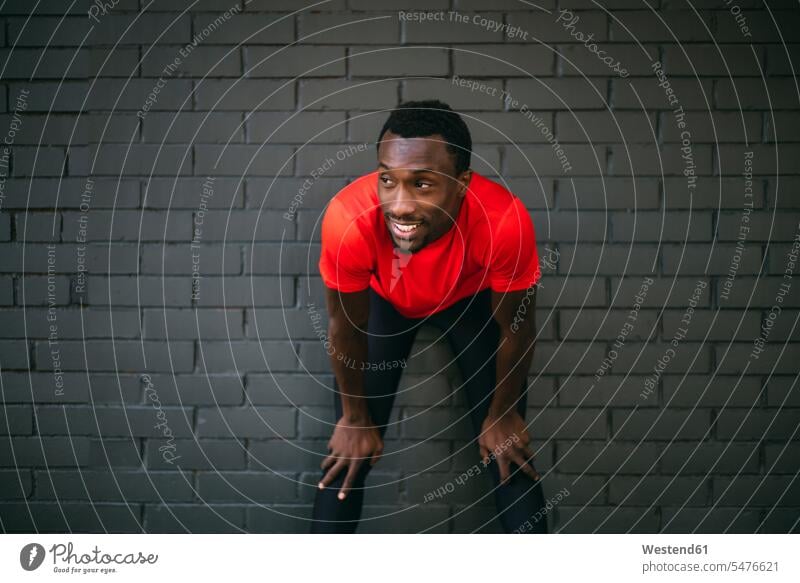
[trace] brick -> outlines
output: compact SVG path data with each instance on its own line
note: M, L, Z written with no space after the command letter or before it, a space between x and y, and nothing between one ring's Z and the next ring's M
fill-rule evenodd
M139 505L134 503L99 503L93 504L88 501L72 502L32 502L26 501L22 503L5 503L0 506L0 519L6 524L13 525L11 531L21 533L39 529L55 532L68 531L78 533L90 533L102 530L111 533L132 533L143 532L139 519L141 512Z
M233 178L221 178L214 175L212 183L207 177L198 178L186 177L180 180L155 178L149 181L144 190L142 206L146 208L159 209L177 209L182 208L198 210L203 201L207 208L222 208L226 209L241 207L244 199L244 188L240 180ZM207 184L206 189L210 195L203 196L203 184Z
M656 508L633 508L614 506L596 506L592 507L578 506L568 506L566 501L558 507L553 532L562 533L613 533L617 534L626 533L651 533L658 531L658 514Z
M130 110L134 112L143 111L144 106L158 79L105 79L101 78L95 81L86 105L91 109L96 110L112 109L117 110ZM191 103L190 95L192 90L192 82L189 80L170 77L159 91L157 98L150 106L149 111L169 111L180 108L187 100Z
M666 208L670 210L677 209L737 209L741 213L745 199L743 182L740 178L717 177L698 177L695 188L690 191L687 187L687 182L685 178L678 178L666 177L663 182L664 186L664 199ZM753 208L762 208L764 204L764 185L758 180L753 180ZM727 193L720 197L720 192Z
M204 499L212 502L241 503L268 502L286 502L295 499L295 484L291 476L261 472L223 472L207 473L203 472L198 475L198 494Z
M402 77L408 70L414 70L416 75L446 75L449 71L449 63L448 52L441 48L426 46L417 47L405 45L401 47L394 45L384 46L354 47L350 50L347 62L351 75L358 77L378 77L395 76ZM376 41L382 43L386 42L385 38Z
M3 480L0 480L0 497L7 500L20 499L29 498L33 486L32 481L32 472L28 470L0 470L0 476Z
M634 109L638 111L644 106L649 111L660 109L672 111L676 105L670 104L664 89L658 85L658 81L651 71L647 77L633 77L626 79L612 79L611 84L612 105L615 109ZM688 79L668 77L671 86L679 104L686 110L693 109L704 109L708 111L712 105L712 79Z
M589 406L655 406L656 404L654 400L644 401L640 396L644 382L644 376L628 376L624 379L619 371L616 376L600 372L595 373L600 378L579 376L573 376L563 382L557 393L560 405ZM598 371L602 371L600 367L598 362Z
M541 109L607 109L607 98L606 83L596 79L546 79L511 79L507 84L508 93L516 100L522 105L535 112Z
M797 34L797 28L800 22L795 11L788 10L752 11L745 10L740 13L746 24L749 36L744 36L736 17L731 13L723 11L716 12L717 22L717 30L715 36L719 42L737 42L758 44L774 41L780 32L780 37L786 42L797 42L800 38Z
M715 244L712 252L712 245L698 243L693 248L693 253L687 253L683 246L667 245L663 247L664 274L699 275L727 275L731 264L731 258L734 254L735 244ZM760 247L751 246L745 246L738 264L737 275L758 274L762 260Z
M235 506L222 504L218 505L204 503L200 504L171 504L167 506L162 504L149 504L144 507L144 523L147 533L203 533L244 532L245 506Z
M2 350L2 364L3 370L12 369L28 369L30 360L30 348L28 343L24 340L20 341L19 339L14 341L0 340L0 347Z
M171 342L169 354L163 350L163 343L155 342L140 343L132 340L120 340L112 344L98 340L92 340L81 343L76 341L64 341L59 343L58 348L60 352L61 366L62 370L85 370L87 364L90 369L101 371L123 371L137 372L144 368L143 351L147 362L147 369L154 371L166 370L189 371L193 370L193 343L182 341ZM35 347L35 355L37 366L44 370L53 370L53 364L47 342L38 341Z
M758 531L761 520L759 511L740 507L730 507L726 508L718 507L711 509L700 507L683 506L679 507L665 507L662 511L662 520L663 526L661 532L665 533L704 534L726 534L730 533L751 534Z
M195 175L204 175L209 172L220 176L239 176L245 173L256 175L286 175L291 174L293 169L292 148L288 147L267 145L257 146L231 144L226 146L208 145L194 145L195 157Z
M632 142L651 142L654 138L653 131L656 125L654 116L631 112L602 112L581 111L577 112L556 112L557 138L562 142L617 142L621 141Z
M771 406L797 406L800 401L800 391L794 390L794 376L771 375L765 383L765 388L767 392L767 404Z
M248 141L258 143L267 141L271 143L299 143L304 144L309 141L320 142L339 142L345 139L345 115L341 112L323 112L308 111L300 113L288 112L255 112L247 117L246 124Z
M107 14L102 17L102 26L95 26L92 31L92 40L98 44L145 44L149 45L163 41L167 37L171 42L184 44L191 41L191 22L189 14L170 14L145 13L141 14Z
M680 477L652 476L648 475L641 477L614 477L609 480L609 501L613 504L623 504L633 506L649 506L657 504L676 504L699 505L708 503L710 495L710 480L699 477Z
M299 106L311 110L340 110L386 108L388 104L394 105L397 100L397 81L383 81L379 83L365 83L361 81L356 81L337 79L309 79L299 81Z
M140 329L138 313L132 310L117 309L109 311L105 310L62 308L55 311L58 338L68 339L81 338L134 338L139 336ZM0 311L0 338L16 338L21 330L27 328L28 338L48 338L51 332L48 309L30 307L26 301L26 311ZM111 326L113 317L113 335Z
M280 307L294 306L294 284L291 278L285 277L255 276L249 277L210 277L202 279L197 305L203 307L223 307L229 309L235 307L258 307L269 306Z
M536 45L481 45L456 47L453 52L453 66L454 74L463 77L529 77L552 74L554 70L554 53L549 47Z
M291 46L250 47L246 48L247 76L252 78L267 77L288 77L292 78L323 77L332 77L344 75L346 62L344 49L340 47L295 45Z
M350 44L354 39L358 39L358 44L373 43L395 43L399 41L400 25L398 19L395 15L368 15L355 19L348 14L314 13L303 13L298 16L298 37L302 39L304 43L315 44L331 43L336 44ZM337 54L327 49L331 59Z
M143 137L145 142L164 143L217 143L242 142L244 138L242 116L237 113L215 112L212 116L205 112L194 112L182 111L178 113L149 112L143 123Z
M753 507L774 507L778 503L791 503L798 499L798 486L796 480L792 480L792 476L753 476L741 475L734 477L718 477L714 479L714 498L720 506Z
M246 378L246 394L247 402L256 405L282 405L286 406L298 404L332 406L333 400L333 385L332 376L328 375L314 378L305 375L283 374L278 373L268 375L248 374Z
M178 64L172 75L184 77L188 76L195 77L237 77L241 75L243 70L241 53L238 49L225 46L197 46L188 53L183 45L161 47L157 46L152 47L142 59L140 65L143 77L158 77L170 71L167 67L176 67L176 59ZM213 32L209 38L213 38Z
M530 411L526 419L530 424L530 433L534 439L563 439L578 438L582 439L605 438L606 434L606 413L599 409L584 408L580 410L568 408L559 408L549 407L538 411Z
M195 493L192 485L191 476L184 476L176 472L155 472L117 471L112 473L105 471L55 471L46 473L36 472L38 488L33 499L38 500L56 499L61 501L90 499L95 502L119 501L142 502L157 498L167 501L190 501Z
M328 455L326 440L297 440L270 439L261 441L252 441L248 453L249 466L255 470L265 470L270 472L279 471L320 471L320 465L324 457Z
M750 376L736 377L717 374L707 377L697 375L684 379L682 375L673 375L665 374L662 378L665 402L674 407L696 406L748 407L759 401L762 390L760 379Z
M295 40L293 19L284 17L280 15L259 15L257 19L247 14L233 14L228 17L224 25L215 29L213 33L214 41L219 43L234 44L244 43L248 45L255 44L288 44ZM193 29L199 31L209 27L213 21L221 16L214 14L200 14L193 15ZM229 3L224 9L230 8L233 4ZM248 3L244 9L250 8Z
M534 172L549 176L561 176L566 174L579 176L594 175L604 172L606 165L606 158L605 149L601 146L594 147L585 145L567 144L562 145L563 155L555 151L551 144L522 147L520 151L506 147L505 172L512 176L527 176Z
M156 442L147 445L147 467L158 470L173 469L178 467L184 470L243 470L246 466L246 451L242 444L235 440L189 439L174 439L174 451L176 458L172 463L166 461L169 457L165 458L159 450L160 445Z
M715 80L716 95L715 100L715 107L722 110L729 109L741 110L760 109L788 109L796 106L796 95L791 92L795 82L788 78L779 78L755 79L740 77L735 77L733 81L726 79ZM752 54L747 58L752 62Z
M742 440L751 439L790 439L796 435L796 429L800 415L800 409L773 409L763 410L733 409L727 408L719 412L716 422L718 438Z
M558 53L556 70L564 76L610 76L615 79L617 75L626 75L626 79L632 76L644 76L652 74L651 66L653 56L659 54L657 46L648 44L650 39L638 38L638 42L642 43L641 47L637 44L618 44L602 43L598 50L606 50L604 58L613 57L609 65L596 54L589 50L582 44L564 44L557 47Z
M620 409L612 411L612 433L616 439L691 440L701 439L710 432L711 421L709 411L704 409L684 410L624 410Z
M239 437L273 438L277 437L290 438L295 436L295 412L293 408L285 407L248 407L244 408L231 408L199 409L197 422L198 432L201 437L233 437L234 434Z
M70 46L77 47L85 42L84 37L88 31L88 23L85 14L77 15L68 15L61 10L58 17L42 16L37 15L33 21L23 18L12 18L8 20L8 39L13 46L38 46L43 47L48 45L59 46Z
M158 399L161 404L186 406L197 405L240 405L243 401L243 383L237 375L219 375L203 373L202 375L166 375L154 374L150 375L152 384L158 388ZM144 403L150 403L149 396L145 392Z
M702 41L709 42L714 38L710 30L713 26L711 20L711 14L707 12L698 13L686 10L672 10L648 11L622 11L616 18L610 18L611 38L616 41L630 42L645 38L649 41L659 41L669 43L674 43L684 41Z
M550 14L513 12L509 13L507 20L510 25L519 27L528 32L531 37L547 43L560 42L578 42L563 25L567 15L558 10ZM596 11L583 11L573 16L578 16L578 21L574 23L574 31L582 32L584 36L594 33L593 39L597 41L607 41L607 17L604 12ZM520 42L524 40L518 37L510 40Z
M725 374L739 373L744 371L745 366L749 364L748 374L787 374L793 370L793 362L781 354L781 344L775 343L767 344L764 351L756 359L753 355L753 342L746 343L733 343L728 347L714 347L718 371ZM789 344L788 354L793 353Z
M26 437L19 436L11 438L0 437L0 465L4 467L18 467L20 459L24 459L27 467L80 467L88 465L89 439L77 436L69 437L48 437L44 436Z
M744 152L753 150L753 160L752 171L754 175L767 175L774 172L778 164L783 170L783 174L793 174L797 172L792 168L785 168L784 164L789 165L789 161L797 158L800 153L800 144L782 144L780 149L776 149L774 145L761 145L726 144L718 146L719 160L715 160L716 168L716 173L724 175L739 174L743 173L743 166Z
M189 174L191 170L191 151L184 145L173 145L159 146L148 144L127 145L115 144L107 144L98 149L94 146L90 146L92 159L95 160L95 173L102 175L118 175L121 168L123 175L182 175Z
M32 434L33 424L32 408L25 406L4 406L4 410L7 414L0 425L0 434L7 435L28 435Z
M238 246L231 244L200 244L194 249L188 240L186 243L177 245L162 245L154 244L141 246L141 273L148 274L192 275L197 269L201 277L200 290L205 282L211 280L211 276L237 274L241 273L241 252ZM199 264L193 263L199 260Z
M661 459L661 472L671 475L697 474L706 476L713 472L715 474L758 474L760 445L756 442L733 442L725 441L708 443L675 442L668 445L663 451Z
M145 337L149 339L220 339L241 337L243 333L243 312L239 310L203 310L145 310L143 324Z
M286 84L282 82L263 79L251 79L245 78L235 80L213 79L206 79L194 82L195 100L194 109L202 111L249 111L254 109L259 110L285 110L294 108L295 100L295 91L294 84Z
M614 235L614 240L625 241L680 241L685 242L710 241L712 237L712 212L694 211L690 213L674 212L670 214L675 220L664 221L662 213L651 212L625 213L613 213L612 218L612 228Z
M656 445L651 443L640 443L634 444L614 442L610 444L583 440L575 442L559 440L557 444L556 455L557 459L556 463L559 471L570 474L615 474L638 474L645 473L651 469L658 456Z

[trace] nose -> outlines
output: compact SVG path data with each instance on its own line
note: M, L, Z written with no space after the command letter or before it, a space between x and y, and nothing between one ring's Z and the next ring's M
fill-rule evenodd
M415 210L415 203L412 197L402 188L397 188L392 200L389 202L388 209L389 214L398 219L402 219L405 217L413 217Z

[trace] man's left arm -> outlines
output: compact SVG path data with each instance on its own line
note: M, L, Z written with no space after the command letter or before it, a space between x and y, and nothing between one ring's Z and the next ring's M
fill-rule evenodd
M487 464L490 456L496 457L502 481L510 478L510 462L515 462L530 478L539 479L538 472L527 462L533 458L530 446L530 439L524 419L517 411L517 405L533 358L536 332L535 309L537 285L527 289L515 291L501 292L491 291L492 312L501 332L496 359L496 384L487 416L483 423L479 444L482 457Z

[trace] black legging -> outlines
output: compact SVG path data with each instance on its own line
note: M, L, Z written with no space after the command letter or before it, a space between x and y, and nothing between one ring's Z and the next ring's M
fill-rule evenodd
M445 331L463 377L476 445L482 424L487 414L496 382L495 352L499 342L499 327L492 317L490 292L487 288L432 315L425 322ZM499 470L493 456L487 467L494 483L494 494L498 517L505 532L547 533L545 502L541 482L533 480L512 463L509 470L514 473L508 484L499 485ZM370 288L370 314L368 324L368 363L403 362L408 356L422 319L405 318L387 301ZM342 502L336 497L346 473L345 468L324 491L317 489L311 526L311 533L351 533L355 531L361 516L365 480L371 467L366 459L362 464L349 494ZM364 369L364 388L371 418L383 436L386 431L402 370L399 366L382 370ZM334 402L337 421L343 416L338 384L334 379ZM527 399L524 389L516 406L524 420ZM476 462L480 459L476 448Z

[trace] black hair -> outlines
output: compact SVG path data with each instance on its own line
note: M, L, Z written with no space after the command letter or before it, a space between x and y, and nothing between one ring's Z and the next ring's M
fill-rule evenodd
M402 102L392 111L379 134L376 146L379 147L381 139L387 130L404 138L423 137L438 134L443 137L447 150L454 155L456 176L470 168L472 142L470 133L463 119L446 104L438 100L423 100Z

